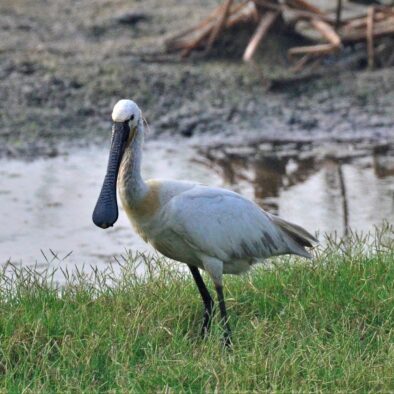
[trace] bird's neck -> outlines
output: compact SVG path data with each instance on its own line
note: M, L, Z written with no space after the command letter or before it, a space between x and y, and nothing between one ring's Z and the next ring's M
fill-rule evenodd
M142 151L144 136L142 124L140 127L137 127L133 140L124 152L121 163L118 179L118 184L119 190L122 200L127 202L129 204L133 205L139 202L147 192L148 188L141 175L141 169Z

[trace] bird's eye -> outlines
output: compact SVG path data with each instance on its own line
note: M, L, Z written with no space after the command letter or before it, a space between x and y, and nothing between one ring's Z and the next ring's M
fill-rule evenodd
M132 116L131 114L130 121L133 120L134 120L134 113Z

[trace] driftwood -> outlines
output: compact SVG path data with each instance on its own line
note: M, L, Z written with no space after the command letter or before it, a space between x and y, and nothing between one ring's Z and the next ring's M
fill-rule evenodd
M305 54L314 55L322 55L331 53L337 51L341 46L341 40L339 36L335 31L329 24L322 20L312 19L309 24L316 29L320 34L330 42L327 44L322 44L311 46L296 47L289 50L289 56L301 55Z
M180 51L186 57L192 50L199 48L210 35L217 24L217 21L221 14L223 9L222 4L213 10L211 14L197 25L197 26L190 28L167 39L165 43L168 52ZM249 22L256 17L256 12L255 8L251 6L250 1L246 0L241 3L233 4L226 19L222 22L227 29L244 22Z
M304 0L288 0L287 2L289 6L295 8L309 11L310 12L317 15L321 15L325 14L316 7Z
M226 22L228 18L229 13L233 0L226 0L226 2L224 6L218 22L211 31L211 33L208 39L207 46L206 48L208 52L212 47L217 38L222 31Z
M394 36L394 18L390 18L383 21L379 23L374 23L373 34L373 38L379 38L385 36ZM341 38L344 43L353 43L367 40L367 33L366 28L362 30L355 30L341 36Z
M373 69L374 65L374 42L373 38L374 22L374 7L369 7L368 9L367 20L366 29L367 41L368 63L369 68Z
M318 34L320 38L316 44L290 48L288 53L291 58L295 58L299 56L292 68L295 72L299 71L314 58L318 58L341 50L344 46L362 41L366 43L369 67L374 67L377 54L375 49L376 39L387 36L394 36L394 7L376 5L367 7L365 15L342 19L342 0L337 0L337 6L334 15L329 15L310 3L306 0L259 0L226 0L217 7L203 20L198 24L172 37L166 41L167 52L180 51L183 57L187 57L195 50L204 50L209 53L224 31L237 25L246 24L255 24L256 28L245 49L243 56L243 61L250 61L253 57L260 44L264 41L277 20L281 19L290 28L295 28L301 21ZM305 34L303 30L297 29L298 33Z
M243 58L244 61L250 61L254 54L258 46L263 39L266 35L268 31L279 15L279 13L275 11L269 11L263 15L255 32L248 44L244 53Z

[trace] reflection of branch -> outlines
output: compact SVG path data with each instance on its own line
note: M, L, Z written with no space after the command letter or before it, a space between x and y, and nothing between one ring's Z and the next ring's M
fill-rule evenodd
M367 40L368 62L368 66L371 70L374 66L374 42L373 38L374 26L374 7L370 7L368 8L367 21Z
M342 198L343 208L344 233L345 236L347 236L349 232L349 215L347 197L347 193L345 185L343 172L342 167L342 165L340 161L338 161L338 174L340 186L340 190Z

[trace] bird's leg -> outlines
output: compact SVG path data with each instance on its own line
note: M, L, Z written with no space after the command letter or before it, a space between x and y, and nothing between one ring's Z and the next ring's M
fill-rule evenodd
M202 256L202 261L204 268L210 275L214 283L218 298L219 305L224 331L224 343L226 347L230 347L232 345L231 336L231 330L229 325L227 313L224 299L223 290L223 262L216 258L208 256Z
M197 267L193 266L188 266L192 274L204 303L204 318L202 327L201 332L201 337L206 337L210 327L212 318L212 313L214 302L207 288L199 271Z
M224 343L226 347L230 347L232 345L231 336L231 329L229 324L228 317L225 304L223 292L223 286L215 283L215 286L218 297L219 305L224 331Z

